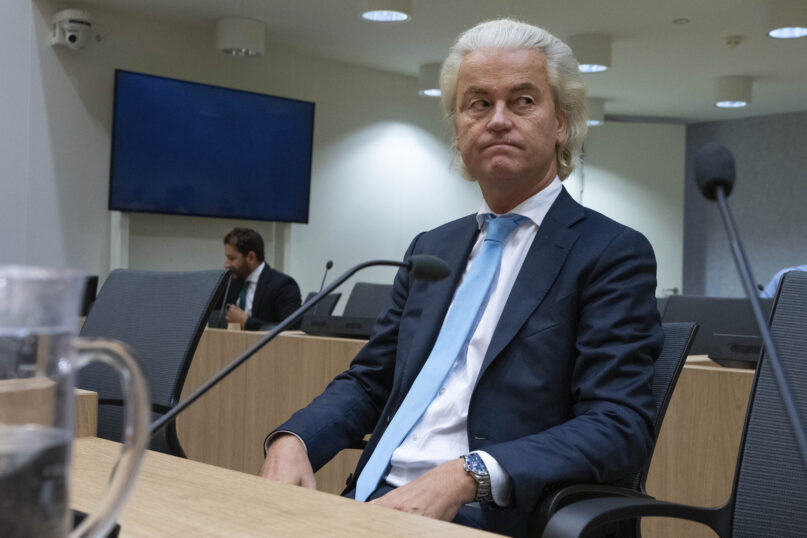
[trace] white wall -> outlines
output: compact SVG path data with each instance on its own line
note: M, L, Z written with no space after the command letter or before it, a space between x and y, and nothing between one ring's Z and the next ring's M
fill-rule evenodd
M0 34L4 73L14 74L2 80L3 143L0 149L0 163L14 181L3 183L4 228L16 231L0 236L0 250L9 262L70 265L104 276L109 268L110 216L106 209L114 69L119 68L314 101L316 108L310 222L306 225L136 214L129 215L129 264L132 268L175 270L216 267L223 264L221 238L233 225L253 226L265 236L269 261L295 276L304 293L319 287L326 259L334 260L332 277L356 263L371 258L400 258L414 234L478 208L478 189L449 168L449 131L441 121L438 102L417 96L415 79L306 56L269 43L263 59L241 59L222 56L214 50L214 25L196 26L92 11L102 38L80 53L48 46L49 16L63 6L47 0L13 0L2 9L29 53L9 55L5 52L18 38ZM664 266L678 266L678 276L659 279L665 288L680 284L680 236L667 229L674 219L661 210L682 214L682 187L676 191L675 166L683 167L683 131L674 127L632 124L593 130L588 147L584 201L617 219L640 228L650 237ZM394 273L390 268L362 273L360 280L389 281ZM610 186L597 196L597 177ZM12 133L7 132L4 119L9 116ZM634 152L636 163L624 158ZM654 162L679 163L657 167ZM661 214L663 225L653 225Z
M685 172L685 127L681 125L610 122L591 129L586 144L582 203L618 221L642 232L649 240L654 248L658 264L658 281L657 296L665 295L664 290L676 287L681 291L683 278L683 215Z
M29 139L29 97L30 93L33 21L32 7L27 0L8 0L0 3L0 20L11 21L0 35L0 119L0 189L0 263L26 263L26 225Z

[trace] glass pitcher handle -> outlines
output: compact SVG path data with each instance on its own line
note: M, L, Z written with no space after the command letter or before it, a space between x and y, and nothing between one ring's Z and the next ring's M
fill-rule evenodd
M135 352L128 346L121 342L103 339L75 338L75 346L79 355L77 367L80 368L91 362L97 361L105 363L117 370L121 379L121 384L124 406L123 448L119 459L112 474L106 494L94 511L75 529L69 534L70 538L105 536L113 526L116 518L133 488L146 449L149 443L149 423L151 415L151 408L148 384L134 356Z

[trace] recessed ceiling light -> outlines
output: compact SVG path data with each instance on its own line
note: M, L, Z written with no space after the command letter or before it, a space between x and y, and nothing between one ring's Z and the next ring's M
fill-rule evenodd
M421 95L431 97L441 97L441 92L439 82L440 71L442 66L442 62L435 62L421 65L419 69L418 88L418 93Z
M605 122L604 111L604 99L593 97L586 99L587 117L588 115L587 124L589 126L596 126L601 125Z
M768 34L771 37L779 39L793 39L802 37L807 36L807 28L803 27L783 27L781 28L777 28L769 31Z
M251 19L229 17L220 19L216 22L216 48L223 53L235 56L245 56L250 57L263 55L265 46L265 26L262 21Z
M745 76L723 76L715 79L714 92L714 103L716 107L729 109L734 108L741 108L746 106L751 103L752 89L752 81L751 77Z
M411 0L361 0L359 3L359 13L361 18L372 22L387 23L406 22L411 18L412 14Z
M782 39L795 39L807 36L807 6L804 2L800 2L795 0L767 0L765 4L766 29L769 36L773 38Z
M568 43L578 61L580 73L598 73L607 70L611 65L611 40L609 36L597 34L580 34L569 37Z

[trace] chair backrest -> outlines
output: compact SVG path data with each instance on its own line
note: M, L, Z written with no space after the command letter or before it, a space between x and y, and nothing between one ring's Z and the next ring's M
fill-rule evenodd
M358 282L354 286L348 299L343 314L346 317L356 317L375 318L379 316L389 297L393 285Z
M698 331L698 326L694 323L663 323L664 339L662 352L655 363L655 369L652 390L656 408L656 418L654 424L653 438L654 442L657 438L670 400L692 344ZM645 483L651 461L649 456L647 461L642 470L624 480L620 484L640 491L645 492Z
M331 315L342 293L331 293L323 298L315 307L306 313L306 315L315 315L326 316ZM304 303L312 299L319 292L310 292L305 299Z
M740 451L733 493L732 536L741 537L776 536L804 536L807 532L807 470L800 454L767 354L762 352L751 395ZM803 425L807 416L807 272L788 272L783 279L776 297L771 322L771 330L783 368L793 394Z
M151 394L153 418L157 418L178 401L190 363L215 301L222 293L226 272L221 270L186 272L161 272L126 270L121 269L111 273L104 284L80 332L80 336L113 338L124 342L135 350L148 381ZM99 392L98 432L100 437L116 440L121 439L121 390L117 377L111 369L101 364L92 364L80 370L78 387ZM184 455L173 423L152 440L151 448L177 455Z
M98 276L96 275L88 275L85 280L85 286L81 309L81 316L87 316L95 299L97 294Z
M662 317L662 322L693 322L699 325L698 335L692 345L690 352L697 355L708 354L711 349L712 338L715 333L722 334L753 336L759 336L759 332L754 319L748 298L705 297L701 296L673 295L667 298ZM769 299L762 299L761 302L766 315L770 312L773 301Z

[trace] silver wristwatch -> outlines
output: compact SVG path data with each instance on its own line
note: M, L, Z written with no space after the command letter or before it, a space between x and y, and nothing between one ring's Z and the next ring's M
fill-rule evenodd
M491 488L490 475L481 457L476 453L471 453L461 456L464 460L464 470L470 473L477 483L477 492L474 500L478 502L492 502L493 500Z

